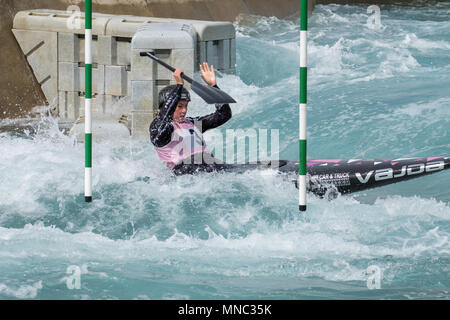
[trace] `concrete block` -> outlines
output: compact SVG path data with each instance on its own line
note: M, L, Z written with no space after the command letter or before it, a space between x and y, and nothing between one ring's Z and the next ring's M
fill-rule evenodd
M127 75L126 74L127 80L127 95L131 96L131 69L129 70L125 69L128 71L126 71Z
M216 69L219 64L219 41L208 41L206 47L207 52L206 54L207 58L207 62L211 65L215 65L214 66Z
M78 65L78 62L58 62L58 91L80 91L80 73Z
M187 24L171 23L155 23L151 24L147 24L140 26L132 39L132 49L165 49L169 48L176 49L188 49L195 48L196 42L197 40L196 33L192 26Z
M63 62L58 63L59 67L58 90L63 91L78 91L85 92L85 67L79 67L77 63ZM97 65L92 67L92 93L101 94L105 93L105 65Z
M131 114L131 128L132 136L135 137L145 139L149 139L149 127L154 118L153 113L154 112L138 111L133 111Z
M161 60L172 66L171 53L171 49L165 50L139 50L133 49L131 59L131 80L149 81L160 80L171 80L173 77L172 72L167 69L156 62L150 58L145 56L140 56L140 52L147 51L154 51L156 56ZM184 68L181 65L180 68Z
M176 68L180 68L184 70L185 74L192 78L193 78L195 60L194 49L174 49L173 51L172 49L171 60L170 58L171 63L168 64L170 64ZM171 79L173 79L173 76L171 71L170 74ZM162 78L157 78L160 79Z
M100 119L104 118L115 119L119 119L121 115L131 113L131 97L127 96L120 96L97 94L92 96L92 114L94 119ZM85 97L81 92L63 91L59 91L59 116L61 119L74 121L85 114Z
M223 70L222 72L226 74L236 74L236 70L235 68L231 68L229 69Z
M226 70L230 68L230 61L231 63L230 55L231 43L230 39L226 39L224 40L220 40L219 42L219 46L218 50L219 54L219 62L218 69L223 72L223 70Z
M105 98L104 110L105 114L107 114L111 115L115 114L115 110L118 109L117 104L119 104L119 102L121 97L107 94L104 98Z
M92 67L92 93L95 94L105 94L105 66L103 65L97 65ZM81 91L85 92L85 67L81 67L80 70L80 81L81 81L80 85Z
M153 113L153 103L157 94L154 81L131 81L131 89L132 111L144 111Z
M122 65L127 66L131 64L131 38L126 39L122 38L118 38L120 39L116 40L117 46L116 45L117 50L116 54L117 58L117 65Z
M101 117L105 115L106 113L106 98L104 94L97 94L92 97L92 114L96 117ZM84 110L84 96L82 100L83 108Z
M58 91L58 100L59 102L57 110L58 117L62 120L64 120L68 118L67 109L66 107L67 103L67 99L65 96L65 92L63 91Z
M69 20L73 14L72 12L62 11L63 10L40 9L34 9L32 10L20 11L15 15L13 25L15 29L48 31L57 32L65 32L83 34L85 26L84 19L83 17L78 25L75 21L70 22ZM104 34L107 25L112 16L107 14L93 13L93 19L92 24L93 34ZM81 12L81 16L84 17L84 12Z
M157 113L158 111L158 95L160 90L169 85L175 84L175 81L161 80L155 81L131 81L131 99L132 111L145 111ZM190 91L190 87L186 85L185 87Z
M128 74L125 66L105 66L105 93L110 95L123 96L128 95Z
M117 44L116 37L99 35L98 38L97 42L98 50L101 54L98 56L97 60L99 64L106 65L116 65L117 63Z
M80 97L78 92L68 91L59 91L59 115L62 119L75 121L80 115L80 110L81 102ZM84 98L83 101L84 103Z
M206 45L207 47L207 42L203 41L202 42L198 42L197 60L195 63L195 71L199 71L199 65L207 61L207 52Z
M100 65L100 64L93 68L92 83L93 91L98 94L105 94L105 77L106 77L105 73L106 73L105 69L105 65Z
M231 55L230 67L235 69L236 67L236 39L234 38L233 37L230 41L230 57Z
M140 54L141 50L132 50L131 59L131 80L137 80L142 81L146 80L149 81L153 79L153 69L157 65L149 58L145 57L141 57Z
M156 23L142 26L141 26L133 37L131 45L132 49L131 64L132 80L172 80L172 72L161 66L149 58L140 56L140 52L152 51L163 61L177 68L183 68L187 74L193 74L196 48L196 37L195 30L190 26L186 24L170 23Z
M147 81L164 80L170 81L173 80L173 72L167 69L148 57L140 57L140 50L133 50L132 54L131 73L131 80ZM187 75L192 78L194 73L195 51L192 49L176 49L172 50L168 49L165 50L161 49L153 50L159 59L174 67L183 69L186 74Z
M219 22L201 21L189 21L188 19L186 23L191 23L197 34L198 41L209 41L226 39L235 38L235 30L233 24L229 22L225 22L217 21Z
M96 94L92 96L92 113L93 119L99 119L103 118L108 115L107 110L107 96L102 94ZM79 96L79 114L84 116L85 112L85 97L80 91Z
M130 114L132 110L131 97L129 96L123 96L105 95L105 105L104 114L108 116L113 116L115 120L116 118L118 119L124 114Z
M235 68L236 60L236 53L235 39L222 39L224 40L204 41L198 43L198 50L197 61L194 62L196 66L194 70L199 71L198 64L205 62L214 65L215 69L222 72L231 68Z
M79 45L79 39L77 35L72 33L66 33L58 32L58 62L76 62L80 61L79 52L80 52Z
M98 39L94 39L94 37L93 36L92 45L92 49L91 47L92 53L92 63L98 64L99 62L98 43ZM83 37L79 37L79 59L81 59L77 62L83 62L84 64L85 58L85 40Z
M57 60L58 52L57 35L55 32L18 30L12 29L13 32L28 62L31 67L36 78L41 87L46 98L49 103L58 99L58 80Z
M148 17L143 17L133 16L121 15L119 16L113 16L109 22L105 29L105 34L108 35L122 37L131 37L137 32L138 28L149 21L151 19Z

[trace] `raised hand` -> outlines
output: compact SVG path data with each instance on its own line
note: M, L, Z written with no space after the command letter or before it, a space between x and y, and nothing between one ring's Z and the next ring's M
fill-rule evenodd
M212 86L216 85L216 79L213 65L211 65L211 70L207 62L204 62L203 65L201 63L200 66L201 76L204 81L209 85Z
M176 69L173 74L173 75L175 79L177 84L181 84L182 85L184 84L184 80L181 78L181 74L183 74L184 70L180 69Z

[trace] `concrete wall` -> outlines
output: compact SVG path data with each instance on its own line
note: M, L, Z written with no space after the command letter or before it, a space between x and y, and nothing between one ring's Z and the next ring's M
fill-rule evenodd
M45 97L14 36L11 31L14 17L18 11L34 9L45 9L66 10L71 5L78 5L84 12L84 0L0 0L0 7L0 69L3 73L0 79L0 118L8 118L25 116L33 107L47 104ZM209 20L214 21L233 21L240 13L273 16L283 18L299 15L299 0L93 0L93 12L129 15L189 19ZM314 0L308 0L312 9Z
M365 4L369 5L376 4L405 4L407 3L417 5L429 3L442 2L450 2L450 0L430 0L432 1L424 0L315 0L316 5L317 4L350 4L348 5L357 4Z

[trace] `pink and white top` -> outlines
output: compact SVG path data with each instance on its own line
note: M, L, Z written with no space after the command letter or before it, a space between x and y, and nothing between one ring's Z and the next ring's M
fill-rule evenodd
M201 153L207 150L201 131L191 122L185 121L180 123L172 122L174 129L172 133L171 142L163 147L155 147L158 157L172 170L177 164L181 163L184 159L188 158L197 153Z

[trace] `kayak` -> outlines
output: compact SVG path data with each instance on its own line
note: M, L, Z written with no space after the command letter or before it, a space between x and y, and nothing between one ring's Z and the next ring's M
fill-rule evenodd
M445 170L450 169L450 157L427 157L423 158L372 159L334 159L308 160L307 165L307 191L321 197L325 196L329 199L333 199L339 194L347 194L373 188L379 187L428 175ZM206 171L208 172L241 173L253 170L274 170L278 173L290 177L298 177L299 160L279 160L277 161L259 161L255 163L237 164L223 164L219 170ZM145 177L138 179L146 182L151 178ZM298 179L292 179L298 189ZM201 170L194 173L192 172L185 174L192 174L206 172Z
M308 160L307 165L307 190L319 196L323 196L332 193L346 194L372 188L379 187L398 182L420 177L445 170L450 168L450 157L427 157L425 158L372 159L350 159L346 160L340 159ZM243 172L249 170L273 169L283 174L298 174L299 160L281 160L279 161L259 162L255 164L230 164L222 171L231 172ZM295 179L296 186L298 189L297 179Z

